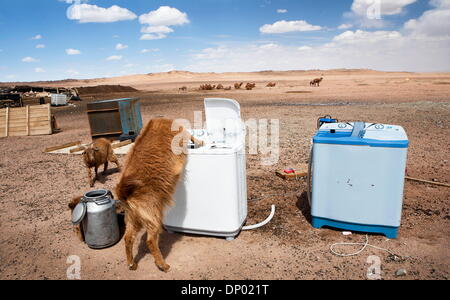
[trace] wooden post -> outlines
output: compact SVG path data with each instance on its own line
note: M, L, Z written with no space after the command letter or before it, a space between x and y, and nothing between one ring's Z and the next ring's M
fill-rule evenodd
M439 186L450 187L450 185L449 184L437 182L425 180L424 180L410 177L406 176L408 177L404 177L408 180L419 182L427 184L435 185Z
M27 136L31 135L30 134L30 121L29 106L26 106L26 123L27 121L26 128Z
M80 145L82 143L79 141L75 141L77 142L73 142L58 146L52 147L50 147L44 150L44 152L52 152L57 150L61 150L62 149L71 147Z
M5 137L8 137L9 131L8 133L9 129L9 107L7 107L6 110L6 114L5 118L6 116L5 121L6 119L5 126Z
M74 153L83 151L87 149L85 146L81 146L77 147L73 149L72 148L69 152L72 154Z
M47 104L48 108L48 116L49 128L50 126L49 133L47 134L52 134L53 132L51 122L52 124L51 115L51 105L49 104Z
M116 149L133 143L132 142L131 140L125 140L127 141L123 141L112 145L112 149Z

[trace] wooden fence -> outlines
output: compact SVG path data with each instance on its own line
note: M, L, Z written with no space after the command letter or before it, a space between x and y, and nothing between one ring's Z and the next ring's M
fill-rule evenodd
M45 105L33 106L28 106L20 108L8 108L0 110L0 137L17 136L24 136L47 135L52 134L51 116L50 103Z

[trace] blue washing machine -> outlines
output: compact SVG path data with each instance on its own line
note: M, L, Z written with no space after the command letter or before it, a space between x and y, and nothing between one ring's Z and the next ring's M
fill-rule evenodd
M401 221L405 172L409 142L405 130L400 126L357 122L352 123L327 123L322 125L313 139L312 161L310 183L311 189L310 194L312 221L313 227L318 228L326 226L353 231L376 233L380 233L390 238L396 238Z

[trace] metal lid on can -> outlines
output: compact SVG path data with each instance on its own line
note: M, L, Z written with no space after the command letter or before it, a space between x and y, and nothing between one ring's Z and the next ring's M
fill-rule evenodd
M73 225L77 225L81 223L81 222L84 218L87 210L86 203L80 202L75 208L72 213L72 223Z

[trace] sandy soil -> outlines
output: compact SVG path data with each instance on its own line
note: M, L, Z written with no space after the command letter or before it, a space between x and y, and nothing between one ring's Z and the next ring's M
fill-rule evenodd
M370 71L336 71L286 72L271 72L236 74L194 74L180 72L83 81L70 81L47 84L66 86L125 85L141 90L137 92L86 95L88 100L136 96L141 97L144 122L156 117L184 118L193 119L193 111L203 111L203 98L214 96L233 98L241 102L243 118L273 118L281 120L281 153L279 163L269 168L260 164L260 156L248 155L248 171L249 225L263 220L269 212L271 203L277 205L277 213L272 222L260 229L243 233L233 242L215 238L163 233L161 240L162 251L172 270L167 274L157 270L142 238L135 243L140 265L136 272L127 270L123 240L112 248L96 251L79 242L72 231L67 203L73 197L90 190L81 158L77 156L51 155L42 152L47 147L77 140L90 141L85 100L75 107L53 109L63 132L50 136L11 138L0 139L1 154L0 161L0 279L66 279L67 259L71 254L81 257L81 275L83 279L365 279L370 264L366 261L371 254L381 257L382 279L396 279L395 272L402 267L409 273L403 279L449 279L450 208L448 188L406 181L402 225L397 240L389 240L379 235L370 235L370 244L389 249L402 257L396 260L387 253L374 249L367 249L357 257L343 258L334 256L328 249L335 242L364 241L365 235L356 233L346 238L339 230L311 228L309 209L305 195L306 185L304 181L284 181L274 176L274 171L308 162L310 139L314 135L317 118L326 114L348 121L360 120L403 125L412 143L409 150L408 174L413 177L449 183L449 166L450 74L385 73ZM197 87L202 83L231 85L238 81L255 81L258 87L252 91L220 91L200 92ZM114 169L96 184L96 188L113 189L120 175ZM324 74L325 80L320 88L309 87L309 80ZM278 82L277 88L264 88L268 81ZM188 86L187 93L177 92L180 86Z

